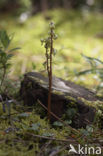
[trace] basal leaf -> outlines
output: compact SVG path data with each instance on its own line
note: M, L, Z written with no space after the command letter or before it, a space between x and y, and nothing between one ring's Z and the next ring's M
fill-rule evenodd
M56 121L52 124L55 126L62 127L63 125L61 122L57 121Z
M55 135L52 133L46 132L42 134L44 135L43 136L47 137L51 137Z
M25 118L29 116L31 114L26 113L22 113L17 116L20 118Z

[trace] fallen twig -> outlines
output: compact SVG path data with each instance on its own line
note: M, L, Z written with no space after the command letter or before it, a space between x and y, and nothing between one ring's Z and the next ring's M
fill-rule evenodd
M50 140L57 141L65 142L72 143L76 144L76 141L71 139L58 139L53 137L49 137L45 136L37 135L30 133L27 132L26 134L30 135L34 137L38 137L37 138Z
M73 132L77 134L78 133L80 133L78 131L67 124L56 115L52 112L50 112L51 115L64 124L64 125L69 127L72 131ZM39 99L37 100L40 105L45 109L48 111L47 107L43 104L42 104L40 100Z
M39 154L38 152L37 156L43 156L44 154L43 153L48 146L50 145L53 140L50 140L44 144L41 148Z

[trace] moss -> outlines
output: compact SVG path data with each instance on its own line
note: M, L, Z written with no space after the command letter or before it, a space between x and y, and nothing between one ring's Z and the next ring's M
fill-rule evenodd
M32 134L37 134L43 136L49 136L54 137L58 139L65 139L65 138L67 135L67 130L64 126L62 129L56 129L52 128L48 121L45 119L41 119L39 115L37 114L36 113L34 109L32 112L23 112L19 114L15 115L12 116L13 121L12 126L9 124L8 119L4 120L1 120L0 125L0 140L4 141L2 142L4 143L0 144L0 156L20 156L28 156L28 155L32 156L36 156L38 151L39 153L40 151L40 147L42 143L39 138L37 138L33 139L31 135L30 137L27 133L29 132L32 136ZM34 126L34 130L30 131L30 127L31 129L33 124ZM29 145L33 146L33 149L29 150ZM35 125L38 124L40 125L35 129ZM54 141L55 144L56 142L56 146L60 144L59 143ZM19 115L21 115L20 119L19 116ZM24 120L24 116L25 114L25 118ZM5 153L6 150L6 155Z
M54 90L51 92L58 95L63 95L65 94L60 91Z
M65 96L65 98L75 103L76 103L76 99L70 96Z
M82 101L86 104L86 105L91 106L97 109L100 107L102 108L103 106L103 102L98 100L94 101L89 101L83 98L79 97L77 98Z
M44 81L36 77L32 76L28 76L28 78L32 79L31 80L36 82L42 85L46 85L47 87L47 82Z
M32 89L32 83L33 82L29 81L26 86L28 89Z
M65 96L66 100L67 98L69 102L70 101L67 105L67 108L73 108L77 109L77 103L76 99L70 96Z
M1 139L2 143L0 143L0 156L23 156L28 156L28 155L32 156L36 156L38 152L42 151L41 150L41 146L42 146L48 141L46 140L32 137L32 134L34 135L36 134L41 136L54 137L57 139L66 139L69 137L67 136L72 136L72 130L65 126L61 127L63 128L56 127L58 128L53 128L49 123L47 119L41 119L39 115L38 115L34 109L32 112L23 112L23 108L22 110L21 108L20 113L18 109L18 114L16 115L11 116L12 126L9 122L8 123L9 119L4 120L6 119L0 121L0 141ZM48 150L52 148L56 148L59 146L63 145L63 142L57 141L52 141L52 143L48 148ZM69 151L64 150L62 154L63 155ZM70 104L68 104L70 108L72 108L75 106L73 105L70 107ZM33 128L31 132L30 129L30 127L31 129L33 125L34 126L34 130ZM18 115L20 115L21 113L21 117L19 119ZM16 111L12 109L12 113ZM31 134L29 137L28 133L30 133ZM72 137L77 137L76 135ZM81 139L78 141L81 142ZM35 126L38 125L39 123L39 126ZM24 118L25 115L25 120ZM81 133L80 136L82 135ZM22 114L24 113L24 115ZM4 115L3 113L2 115ZM11 131L10 129L11 127ZM93 133L92 135L94 135ZM6 154L5 152L6 150ZM98 132L97 133L98 135Z

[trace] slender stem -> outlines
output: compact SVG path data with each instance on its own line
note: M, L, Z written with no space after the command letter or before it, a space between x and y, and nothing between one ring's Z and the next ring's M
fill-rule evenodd
M48 99L48 118L50 121L51 116L50 111L51 113L51 99L52 85L52 60L53 46L53 29L51 29L51 41L50 54L50 63L49 61L50 66L49 79L49 86Z

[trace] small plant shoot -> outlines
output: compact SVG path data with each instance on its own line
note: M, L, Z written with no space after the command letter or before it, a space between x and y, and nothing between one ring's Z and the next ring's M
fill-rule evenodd
M52 85L52 61L53 63L52 59L52 55L55 55L56 53L56 49L54 49L54 40L58 39L57 38L57 34L55 34L54 28L55 30L55 26L54 22L50 22L48 35L47 38L43 39L41 39L42 45L44 45L45 51L46 60L45 61L43 64L46 69L48 76L49 81L49 85L48 100L48 119L50 120L51 105L51 99Z

